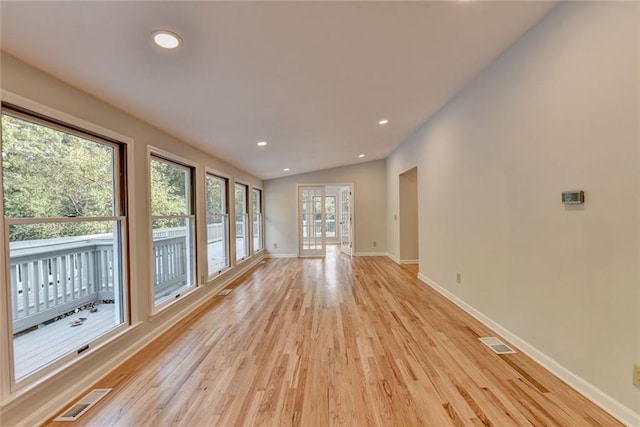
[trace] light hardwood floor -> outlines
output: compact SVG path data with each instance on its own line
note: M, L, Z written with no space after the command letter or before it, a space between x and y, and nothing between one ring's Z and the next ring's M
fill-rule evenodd
M550 425L571 426L594 425L613 426L621 424L522 354L497 356L477 340L493 333L415 278L415 267L401 267L383 257L349 258L331 250L326 259L270 259L232 285L234 291L227 297L218 296L200 310L187 318L95 386L115 389L73 425L104 426L256 426L330 426L463 426L492 425L503 426Z

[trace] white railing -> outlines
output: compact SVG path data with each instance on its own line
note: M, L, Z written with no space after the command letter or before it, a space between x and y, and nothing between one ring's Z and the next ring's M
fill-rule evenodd
M86 237L82 239L77 238L42 240L40 246L27 242L12 243L10 261L12 312L14 333L54 318L78 307L97 300L108 300L113 299L114 278L113 273L113 240L109 235Z
M169 293L174 289L183 286L187 280L187 254L186 237L183 229L183 236L159 238L154 238L153 244L154 264L154 293L156 297Z
M307 222L303 220L303 237L321 237L322 235L322 220L314 220L314 224L312 226L313 231L314 235L310 236L306 226ZM336 237L335 219L325 220L326 226L326 237Z
M111 235L90 236L40 240L12 243L10 250L10 270L13 329L16 333L50 320L84 305L97 301L114 299L114 271L113 240ZM185 263L186 241L185 229L174 228L154 230L153 252L155 273L154 290L156 295L162 294L186 282L187 267ZM210 235L218 234L215 225L209 228Z
M113 241L111 234L101 235L15 242L10 245L10 268L13 328L14 333L19 332L55 318L76 308L97 301L114 299L114 274ZM158 229L153 231L154 281L154 291L156 295L162 295L176 287L182 286L187 281L186 249L186 231L184 227ZM225 237L225 228L223 223L207 224L207 239L209 243L222 241ZM237 222L236 231L238 237L243 237L245 227L243 222Z

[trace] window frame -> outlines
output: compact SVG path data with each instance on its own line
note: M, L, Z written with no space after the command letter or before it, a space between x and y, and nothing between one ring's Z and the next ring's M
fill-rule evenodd
M250 247L252 238L250 238L251 227L250 223L249 194L250 184L238 180L234 180L233 202L234 212L234 225L233 229L234 247L234 254L235 264L237 265L251 258L251 247ZM237 244L238 240L237 231L237 219L238 215L244 215L246 223L244 234L245 250L246 252L244 257L240 258L237 257ZM236 197L236 190L238 186L244 187L244 212L240 214L236 211L237 202Z
M218 214L226 218L225 237L226 266L210 275L208 261L209 256L208 249L208 237L205 237L204 241L205 245L206 262L207 266L207 281L210 281L231 268L232 269L230 241L231 241L230 234L230 190L231 178L228 176L217 171L207 168L205 171L204 199L205 209L205 218L204 222L205 226L205 236L208 236L208 221L209 217L208 202L208 178L210 177L220 180L224 183L225 199L224 214Z
M198 280L199 274L199 264L197 260L199 255L197 201L196 193L197 187L196 180L199 164L159 148L151 145L147 148L147 185L148 197L147 197L149 225L148 241L150 245L150 256L148 270L151 278L150 283L149 296L150 312L152 316L162 311L184 297L196 291L201 286ZM153 222L157 219L171 219L178 218L187 219L191 222L193 230L191 233L192 247L191 259L193 280L191 285L184 287L172 292L156 303L155 296L155 263L153 251ZM185 215L153 215L152 208L152 198L151 161L154 157L158 160L184 168L188 170L189 184L188 198L189 214Z
M251 220L252 228L252 234L253 254L257 254L265 250L264 237L264 192L262 188L256 187L252 187L252 216ZM258 226L260 247L256 249L255 246L255 240L254 236L255 230L254 226L256 222L256 217L261 219L258 222ZM257 192L260 196L259 198L259 202L256 206L255 200L255 196ZM257 212L253 209L257 206L259 210Z
M0 225L4 240L0 248L0 262L4 272L5 286L0 286L0 296L5 302L6 315L0 321L0 342L6 344L7 352L0 354L0 369L7 374L0 376L0 398L5 397L52 377L77 363L100 347L133 329L132 325L138 314L133 308L135 298L131 295L130 278L135 273L136 267L131 263L129 254L136 249L135 238L129 233L129 220L134 214L132 205L134 185L130 178L134 148L134 140L129 137L7 91L2 89L2 101L0 112L32 123L76 136L86 140L112 147L114 156L113 181L114 196L111 216L14 218L5 218L4 205L4 193L0 199ZM9 238L10 225L36 223L53 223L94 222L96 221L113 221L118 224L120 260L118 268L121 281L119 308L120 322L111 329L95 338L91 339L83 345L84 351L71 351L17 380L15 376L14 346L12 310L11 285ZM0 191L4 192L4 173L0 173Z

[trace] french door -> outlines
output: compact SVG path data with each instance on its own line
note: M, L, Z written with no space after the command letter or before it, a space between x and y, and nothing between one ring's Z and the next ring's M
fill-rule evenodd
M298 189L299 216L298 214L299 232L299 256L303 257L308 256L324 256L326 248L325 227L325 211L324 206L325 190L323 186L300 186Z
M349 255L353 255L353 239L352 226L353 222L352 209L352 194L350 186L345 186L340 188L340 201L341 211L340 216L341 238L341 251Z

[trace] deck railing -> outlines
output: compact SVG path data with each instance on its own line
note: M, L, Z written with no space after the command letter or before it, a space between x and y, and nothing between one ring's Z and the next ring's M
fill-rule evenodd
M155 274L154 275L154 292L156 296L171 292L171 289L186 284L187 276L186 238L183 232L183 236L166 238L154 239L153 245L154 263Z
M114 271L113 240L111 234L13 243L10 249L10 270L13 329L16 333L50 320L84 305L97 301L114 299ZM159 295L186 281L187 266L185 265L186 237L185 228L167 228L154 231L153 249L155 274L154 292ZM215 241L225 235L221 224L209 224L208 229L208 238Z
M309 236L309 235L306 225L306 221L303 221L303 237L318 237L322 236L322 220L314 220L313 229L314 236ZM335 237L336 234L335 219L329 219L325 221L326 225L326 233L327 237Z
M20 242L25 244L11 248L10 267L13 327L15 332L19 332L79 307L97 300L113 300L113 244L110 236L101 235L88 237L83 239L74 238L49 240L43 240L41 246L34 242Z
M111 235L90 236L40 240L12 243L10 250L10 269L13 329L16 333L50 320L84 305L97 301L114 299L114 271L113 240ZM155 229L153 233L154 281L154 291L156 295L161 295L187 281L186 248L187 241L184 227ZM223 223L207 225L207 239L210 244L225 239L225 227ZM236 236L244 239L244 224L240 222L236 224Z

